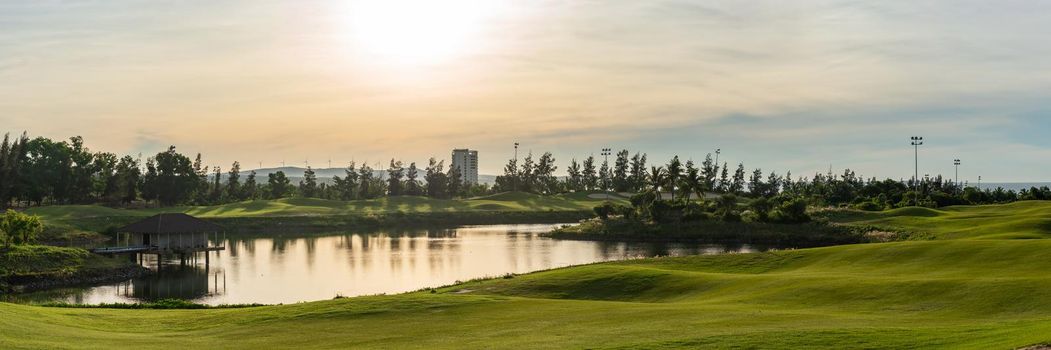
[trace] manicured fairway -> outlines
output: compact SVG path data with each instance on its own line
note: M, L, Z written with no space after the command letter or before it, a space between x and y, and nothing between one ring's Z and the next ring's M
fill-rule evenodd
M316 215L336 215L404 212L506 211L552 211L567 210L571 211L590 210L595 206L602 203L603 199L591 198L585 193L544 196L525 193L503 193L489 196L460 200L449 200L412 196L387 197L368 200L341 201L307 198L290 198L274 200L259 200L212 206L171 207L156 209L117 209L92 205L48 206L28 209L27 213L38 215L51 220L70 220L80 218L115 216L147 216L162 212L182 212L201 217L276 216ZM612 200L624 200L613 195Z
M0 304L0 348L139 348L206 347L265 348L277 346L305 348L663 348L891 348L1010 349L1051 342L1051 239L1010 239L1051 237L1051 206L1046 202L1022 202L1003 206L957 207L935 210L911 208L881 213L841 212L836 221L892 227L927 233L935 240L842 246L752 254L650 259L587 265L459 285L404 295L366 297L244 309L194 310L146 310L68 309Z
M386 197L368 200L340 201L305 198L291 198L275 200L259 200L212 206L193 206L139 209L117 209L94 205L47 206L27 209L27 213L41 216L49 231L49 239L62 240L69 234L81 232L100 232L112 227L120 227L138 218L165 212L181 212L204 218L251 220L258 218L293 218L301 220L305 218L321 222L327 217L411 214L416 213L433 217L448 217L449 222L456 222L456 218L464 215L487 216L498 219L507 213L525 215L536 218L555 217L562 213L580 213L589 214L594 207L602 203L604 199L597 199L587 193L580 193L546 196L524 193L503 193L484 197L459 200L447 200L413 196ZM611 200L627 202L621 197L612 195Z
M654 259L582 266L448 287L434 294L426 292L392 296L368 297L259 308L216 310L124 310L66 309L0 304L0 348L70 347L81 348L208 346L259 348L277 345L307 347L438 348L606 348L629 347L662 348L710 346L720 348L796 348L807 345L840 348L932 347L937 348L1013 348L1051 340L1051 240L959 240L859 245L756 254Z
M834 216L832 221L855 224L866 224L902 228L914 232L930 234L933 238L942 239L973 238L1002 238L1006 239L1029 238L1051 238L1051 201L1023 201L1001 205L969 206L956 206L937 209L917 208L904 208L881 212L860 212L856 211L844 212Z

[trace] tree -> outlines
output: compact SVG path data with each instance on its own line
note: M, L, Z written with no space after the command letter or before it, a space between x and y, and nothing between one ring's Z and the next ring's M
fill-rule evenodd
M549 152L545 152L540 158L535 168L534 173L536 180L536 186L537 192L548 194L556 193L558 189L558 181L554 174L557 169L553 155Z
M387 170L387 174L388 178L387 183L388 194L391 196L398 196L403 194L403 186L402 182L404 175L402 162L391 159L389 167Z
M18 185L21 189L17 191L19 196L28 202L34 202L40 205L47 199L54 203L66 203L70 201L69 191L71 187L72 167L71 148L67 142L55 142L47 138L37 137L25 144L21 163L17 166L19 175Z
M158 201L163 205L169 206L183 203L190 198L194 191L194 185L197 181L197 177L189 159L175 151L175 146L170 146L168 150L157 154L154 158L156 165L156 193Z
M661 187L665 182L665 173L662 167L651 167L650 172L648 176L653 191L656 195L656 199L661 199L660 191Z
M518 187L520 191L527 192L535 192L536 188L537 178L535 172L536 166L533 160L532 152L529 152L527 156L523 160L520 171Z
M366 162L363 162L360 166L358 170L359 185L358 198L366 199L377 198L376 194L385 192L385 190L381 191L376 184L378 179L376 179L372 168L368 166Z
M612 184L613 190L617 192L626 192L631 191L632 183L629 172L629 151L625 149L618 152L616 156L616 160L613 167Z
M158 189L159 185L158 180L158 175L154 158L147 158L146 165L146 172L143 179L142 186L142 196L145 201L158 201Z
M769 175L764 187L764 196L768 197L772 197L777 195L780 191L782 183L782 178L774 173L776 172L771 172Z
M43 231L43 225L39 217L24 214L8 209L0 220L0 233L3 233L3 238L6 246L10 246L12 243L21 244L27 244L33 242L36 236Z
M706 157L701 167L701 171L703 186L708 190L715 190L716 186L715 180L718 175L718 165L714 163L714 162L710 153L706 155Z
M420 182L417 179L419 174L415 162L411 162L409 166L406 171L406 179L404 185L405 190L405 194L410 195L422 195L423 193Z
M667 166L665 174L666 178L665 179L668 185L672 199L676 198L675 193L675 188L679 181L682 175L683 170L682 165L678 157L679 156L674 156L669 162Z
M762 172L761 168L756 168L749 179L749 191L751 196L756 198L765 196L766 193L765 184L763 181Z
M302 197L309 198L317 198L319 194L319 191L316 174L309 165L304 172L304 179L300 181L299 186L299 193Z
M582 175L580 165L574 157L567 169L566 188L570 191L582 191Z
M728 169L728 165L725 161L721 171L720 179L717 183L714 191L718 193L727 193L731 184L729 177Z
M252 200L257 198L258 185L256 179L257 173L254 170L250 172L242 186L241 193L243 199Z
M211 203L216 204L221 203L223 199L223 187L221 184L221 168L218 166L214 166L213 169L212 182L210 194L209 199Z
M448 197L454 197L462 195L465 191L464 185L465 183L462 178L462 175L459 167L450 167L446 176Z
M593 156L589 156L583 161L582 176L583 190L591 191L597 189L598 185L598 176L595 165L595 161Z
M12 142L6 133L1 144L0 142L0 208L6 207L17 194L16 185L21 183L21 169L26 156L26 151L25 147L28 139L25 133L17 139Z
M692 160L691 160L686 163L685 173L680 181L682 190L682 197L684 201L688 201L691 194L696 195L699 200L703 200L705 191L700 174L699 169L696 168Z
M335 197L341 200L351 200L357 198L359 174L355 168L355 165L352 161L345 170L345 177L333 176L333 183L334 181L333 191L335 191Z
M240 182L240 165L238 161L233 162L228 174L227 178L226 191L228 198L234 201L239 201L244 200L244 197Z
M72 162L70 170L71 175L69 192L70 196L70 201L74 203L89 203L93 192L93 179L95 171L94 164L94 155L83 145L83 138L79 136L70 138L70 158Z
M94 197L106 202L120 202L118 191L119 185L116 170L118 159L114 153L100 152L93 156L94 160L93 167L94 170L92 190Z
M208 177L208 167L203 164L201 153L197 153L193 162L193 171L197 178L195 182L195 186L193 195L195 203L202 205L207 204L210 196Z
M119 162L116 167L116 174L118 190L121 202L127 204L136 200L138 196L137 190L140 185L140 179L141 175L138 160L129 156L124 156Z
M268 185L270 193L269 194L271 199L278 199L283 198L289 195L291 191L291 183L283 171L277 171L268 175Z
M646 161L647 155L636 153L631 160L631 190L636 192L641 191L646 187Z
M433 157L428 160L428 165L425 170L426 193L428 197L437 198L446 198L450 197L448 191L449 184L447 175L444 172L444 161L438 161Z
M727 187L727 193L738 195L743 193L744 188L745 184L745 169L743 163L739 163L738 167L734 174L732 183Z
M509 159L504 168L504 174L496 178L496 189L500 191L516 191L517 189L518 178L517 169L517 159Z

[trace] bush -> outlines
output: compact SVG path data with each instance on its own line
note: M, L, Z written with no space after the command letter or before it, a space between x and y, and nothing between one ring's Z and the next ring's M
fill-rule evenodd
M593 210L597 216L604 220L608 219L611 216L617 215L626 217L630 217L634 210L630 207L622 205L609 202L606 202L602 204L593 208Z
M681 219L682 222L689 222L706 221L712 218L710 214L705 210L704 206L695 202L689 202L683 209L683 213Z
M750 202L749 205L750 210L755 214L758 221L765 222L769 220L769 214L773 207L773 203L768 199L764 197L760 197Z
M803 223L811 221L810 217L806 212L808 206L806 200L799 198L795 199L789 200L779 205L774 215L773 221L783 223Z
M871 201L866 201L868 202L863 202L853 205L853 209L865 211L880 211L884 210L884 206Z
M13 243L22 244L27 244L33 242L38 234L43 231L43 224L38 216L31 216L8 209L0 219L0 231L3 235L2 237L5 244L9 246Z
M597 216L603 220L609 219L608 218L615 210L612 203L606 202L594 207L593 210Z

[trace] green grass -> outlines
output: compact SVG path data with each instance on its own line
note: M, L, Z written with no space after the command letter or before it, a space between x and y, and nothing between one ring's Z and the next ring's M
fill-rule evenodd
M635 260L579 266L505 278L471 282L410 294L364 297L257 308L193 310L134 310L55 308L0 303L0 348L154 348L193 347L267 348L277 346L304 348L413 348L417 349L504 348L724 348L729 349L874 348L1010 349L1051 342L1051 238L1049 219L1051 204L1044 202L1023 202L999 206L955 207L936 210L909 208L880 213L838 212L831 214L835 222L880 226L927 233L936 240L854 245L762 253Z
M1028 239L1051 238L1051 201L1023 201L1009 204L976 206L956 206L937 209L919 208L904 208L880 212L844 211L831 214L831 219L836 222L848 224L881 226L901 229L940 239Z
M91 205L47 206L27 209L27 213L39 215L48 220L68 220L84 218L122 216L148 216L163 212L181 212L202 217L291 216L373 214L397 212L446 212L469 211L569 211L590 210L604 199L589 198L587 193L546 196L524 193L502 193L497 195L460 200L448 200L414 196L402 196L365 200L339 201L309 198L290 198L275 200L255 200L215 206L191 206L143 209L117 209Z
M500 221L482 217L487 214L498 216L505 214L524 220L534 219L544 222L544 216L559 217L559 213L576 212L589 212L604 200L589 197L590 193L578 193L546 196L517 192L510 192L489 196L460 200L447 200L413 196L388 197L368 200L340 201L306 198L291 198L275 200L259 200L212 206L190 206L140 209L118 209L92 205L47 206L27 209L27 213L41 216L47 228L43 239L53 241L65 241L70 237L104 231L109 228L122 226L139 218L167 212L181 212L203 218L225 220L222 224L253 227L252 218L270 218L255 223L269 226L275 218L281 218L296 227L326 226L325 218L342 217L357 217L410 214L419 214L422 222L455 222L462 219L467 223ZM361 220L329 221L329 225L361 225ZM612 196L611 200L624 201L622 197ZM106 237L93 237L100 240ZM378 220L382 223L390 220Z
M79 279L128 268L133 265L127 260L110 258L92 254L82 249L35 245L21 246L16 245L8 247L0 247L0 287L5 284L10 285L18 285L40 281L45 281L69 279ZM0 288L1 293L5 288Z
M1051 340L1051 259L1046 259L1051 240L955 240L858 245L752 254L650 259L581 266L493 280L473 282L439 289L437 293L423 292L243 309L193 310L123 310L48 308L0 303L0 348L228 347L235 348L264 348L279 344L301 348L696 348L788 348L811 347L842 348L1014 348Z

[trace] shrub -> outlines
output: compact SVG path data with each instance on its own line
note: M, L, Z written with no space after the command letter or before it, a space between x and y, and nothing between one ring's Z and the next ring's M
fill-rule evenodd
M881 205L871 201L867 201L856 204L852 206L855 209L865 211L881 211L885 208Z
M33 242L38 234L43 231L43 225L39 217L24 214L8 209L0 219L0 230L3 234L4 243L9 246L13 242L19 244L27 244Z
M750 210L756 215L758 221L765 222L769 220L769 214L773 207L773 203L768 199L764 197L760 197L750 202L749 205Z
M615 211L612 204L608 202L605 202L602 204L594 207L593 210L597 216L603 220L608 219L610 215Z
M773 221L784 223L803 223L811 221L810 217L806 212L808 206L806 200L800 198L799 198L786 201L780 205L778 207L774 215Z
M681 221L685 222L689 222L706 221L711 219L711 215L706 211L704 206L695 202L689 202L683 209L683 213L681 217Z

